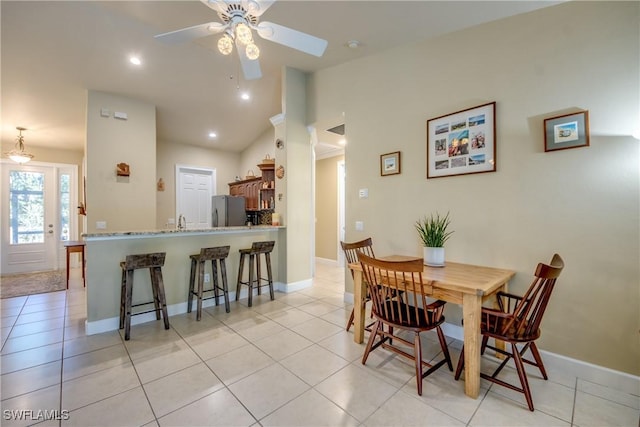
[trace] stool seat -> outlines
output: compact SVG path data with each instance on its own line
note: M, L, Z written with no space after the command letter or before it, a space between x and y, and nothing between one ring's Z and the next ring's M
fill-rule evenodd
M191 265L187 311L189 314L192 310L193 297L197 297L197 314L196 318L199 322L202 312L202 304L203 300L215 298L216 307L219 302L219 291L222 290L225 302L225 309L228 314L230 309L225 259L228 257L230 246L223 246L219 247L202 248L199 254L190 255ZM213 287L209 289L204 289L205 266L207 261L211 261L211 266ZM222 286L221 288L218 281L218 263L220 266L220 270ZM214 296L204 298L203 293L214 291ZM195 290L195 280L197 274L198 276L198 286Z
M235 299L238 301L242 285L247 285L249 289L248 296L248 306L252 307L253 288L256 287L260 296L262 286L268 286L270 291L270 299L275 300L273 285L271 262L270 255L275 245L275 241L261 241L253 243L251 248L239 249L240 257L239 269L238 273L236 294ZM247 282L242 280L245 258L247 256L249 256L249 277ZM260 255L264 255L267 272L267 278L261 277L261 264Z
M125 329L125 340L129 340L130 336L131 316L154 312L156 313L156 319L160 321L161 311L164 322L165 330L170 328L166 303L166 299L161 268L164 264L166 255L163 251L158 253L154 253L130 255L126 256L125 261L120 263L122 271L121 288L120 329ZM149 269L151 278L151 283L153 295L153 301L132 304L133 285L134 271L138 269ZM132 308L134 307L153 304L155 309L132 313Z

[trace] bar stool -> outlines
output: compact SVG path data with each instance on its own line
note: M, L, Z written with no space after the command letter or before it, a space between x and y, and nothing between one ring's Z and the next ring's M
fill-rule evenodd
M230 313L226 267L225 259L228 257L230 246L203 248L199 254L190 255L191 264L187 313L192 311L193 296L197 296L197 321L201 319L203 300L214 298L217 307L219 300L219 291L222 290L224 297L226 313ZM213 286L211 289L204 289L204 280L206 261L211 261L211 265ZM219 286L218 277L218 262L220 265L222 287ZM214 296L203 298L203 293L214 291ZM198 288L194 291L196 274L198 274Z
M120 323L119 329L125 329L125 340L129 340L130 336L131 316L153 312L155 311L157 320L160 320L160 311L162 311L165 329L170 329L161 267L164 265L166 253L162 252L160 253L155 253L131 255L126 256L125 261L120 263L122 271L121 290ZM132 304L133 283L134 271L137 269L146 269L147 267L150 271L153 301L135 304ZM134 313L132 313L132 307L147 305L153 303L155 309Z
M275 246L275 241L262 241L260 242L253 242L252 247L248 249L240 249L240 259L235 300L239 300L241 285L246 285L249 287L248 302L248 307L252 306L253 287L256 286L259 294L261 293L261 287L265 286L269 286L271 300L274 300L274 295L270 254ZM249 258L249 281L242 281L245 258L248 254ZM267 278L261 278L261 269L260 254L264 254L267 268Z

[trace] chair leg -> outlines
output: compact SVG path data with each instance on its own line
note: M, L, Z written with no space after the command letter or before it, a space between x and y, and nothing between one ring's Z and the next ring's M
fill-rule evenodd
M458 363L454 377L456 381L459 380L461 373L464 368L464 346L463 346L460 354Z
M203 296L204 288L204 277L206 261L201 261L197 263L199 272L198 277L197 302L197 313L196 320L200 321L202 313Z
M267 275L268 279L270 294L270 299L273 300L275 299L273 283L272 274L271 262L270 257L270 253L266 253L265 255L267 271Z
M218 281L217 264L218 261L216 259L212 259L211 262L212 279L215 301L215 305L218 306L219 304L219 285Z
M134 270L126 270L125 291L125 316L124 320L125 340L129 340L130 338L131 315L132 305L132 292L133 276Z
M164 285L161 267L154 267L153 269L154 271L155 281L157 285L157 289L159 301L161 307L164 324L166 330L170 329L168 311L166 303L166 297L164 289Z
M188 301L187 312L190 313L192 312L193 298L194 289L195 285L196 265L196 260L192 258L191 261L191 266L189 284Z
M548 378L543 362L536 345L534 341L530 343L530 348L531 352L542 375L545 380L548 380Z
M436 328L441 347L443 351L445 358L446 361L450 371L453 371L452 361L450 355L444 334L440 326Z
M229 299L228 286L226 270L226 264L224 259L220 259L220 266L222 283L225 303L225 310L228 314L230 311L230 306Z
M414 335L414 354L416 374L417 386L418 395L422 397L422 379L423 381L422 372L422 351L420 337L419 333L416 332Z
M381 323L378 319L375 323L370 334L368 342L363 355L362 364L364 365L372 348L379 329L381 325Z
M149 269L151 284L153 296L154 307L155 307L156 320L160 320L160 308L161 308L158 295L158 284L155 277L154 269Z
M257 275L256 279L257 291L258 295L261 295L261 284L262 278L260 254L259 253L255 255L256 271L256 275Z
M239 267L237 281L237 286L236 290L235 301L238 301L240 296L241 288L241 284L244 266L245 256L244 254L241 254L240 257Z
M123 329L125 320L125 312L126 290L126 278L127 274L125 269L122 267L121 288L121 297L120 314L119 329Z
M530 411L534 411L534 408L528 381L521 356L517 348L515 343L512 343L513 358L515 363L518 375L522 386L522 390L525 396Z
M347 332L351 329L350 328L354 322L354 320L355 308L353 308L350 315L349 319L346 326L346 330Z
M254 274L254 265L255 259L256 257L252 254L250 255L249 256L249 278L248 287L249 291L248 300L248 307L252 307L253 288Z

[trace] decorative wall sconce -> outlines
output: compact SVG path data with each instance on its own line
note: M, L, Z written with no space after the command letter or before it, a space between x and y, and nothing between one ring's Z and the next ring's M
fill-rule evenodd
M130 168L128 164L124 163L118 163L117 166L116 173L117 171L117 176L128 177L130 176Z
M160 178L157 183L157 191L165 191L165 184L162 178Z
M285 170L283 166L281 164L276 170L275 174L278 179L282 179L283 178L285 174Z
M281 139L277 139L275 143L276 143L276 147L279 149L283 149L284 147L284 143Z

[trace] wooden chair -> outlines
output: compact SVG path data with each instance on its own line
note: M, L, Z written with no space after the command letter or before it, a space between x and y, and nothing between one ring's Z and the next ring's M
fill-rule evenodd
M481 373L481 377L492 382L524 394L530 411L534 410L530 389L524 367L524 363L536 366L540 371L544 380L548 379L543 363L535 342L541 336L540 325L556 281L564 267L564 262L559 255L555 253L549 265L539 263L536 268L534 280L527 291L522 297L508 293L502 292L497 293L499 309L483 308L481 322L482 343L481 354L483 354L487 347L505 356L505 358L492 375ZM511 358L513 358L520 382L520 388L496 378ZM488 344L489 337L510 344L510 350L503 350ZM458 380L464 367L464 345L455 374L455 379ZM523 359L524 353L530 349L534 360Z
M380 346L410 359L414 360L418 394L422 396L422 379L438 369L446 363L450 371L454 370L441 325L445 319L443 314L445 302L440 300L428 304L427 297L431 290L431 285L422 282L423 260L419 259L407 261L385 261L373 258L360 253L359 258L367 284L368 290L372 303L372 311L375 321L361 363L365 364L370 352ZM420 333L436 329L444 358L433 365L423 360ZM394 333L395 330L413 332L413 342ZM407 347L412 349L411 353L405 350ZM425 373L423 367L428 367ZM402 349L398 344L404 345ZM388 327L386 332L384 325Z
M370 257L375 257L372 244L372 238L368 238L357 242L350 243L340 242L341 246L343 250L348 264L358 263L358 256L357 252L359 251ZM354 322L355 306L351 313L346 326L346 331L348 331ZM371 299L367 296L363 304L364 304ZM352 278L354 273L351 270Z

